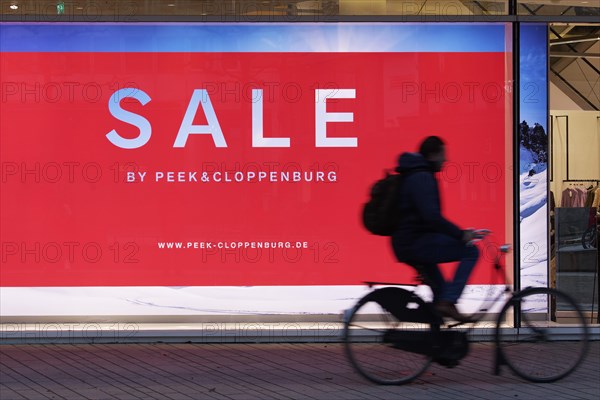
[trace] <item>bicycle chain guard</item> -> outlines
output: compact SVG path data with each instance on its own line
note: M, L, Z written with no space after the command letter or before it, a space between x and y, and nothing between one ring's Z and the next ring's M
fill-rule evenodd
M370 294L369 299L375 301L383 308L390 313L401 322L407 322L428 323L435 324L439 322L439 318L423 300L412 292L399 288L388 287L376 290Z

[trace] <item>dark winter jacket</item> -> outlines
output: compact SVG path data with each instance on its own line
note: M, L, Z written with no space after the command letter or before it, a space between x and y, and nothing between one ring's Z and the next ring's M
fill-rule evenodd
M405 174L400 189L397 202L401 218L398 227L392 238L392 242L396 255L402 260L410 259L410 244L422 235L429 233L441 233L461 240L463 233L460 228L443 217L441 211L438 183L434 175L433 165L418 153L402 153L399 158L399 162L396 171Z

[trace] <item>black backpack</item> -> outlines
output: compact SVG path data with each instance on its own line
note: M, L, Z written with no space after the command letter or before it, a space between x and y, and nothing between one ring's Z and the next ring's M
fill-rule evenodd
M375 182L371 188L369 201L363 205L362 219L363 224L368 231L376 235L385 236L391 236L394 232L399 222L398 203L397 201L401 183L403 178L402 174L386 171L385 177Z
M368 231L376 235L383 236L391 236L397 228L401 215L398 205L401 185L407 176L417 172L426 171L432 171L427 168L414 168L401 173L397 173L386 170L385 177L375 182L371 188L369 201L363 205L362 219L363 224Z

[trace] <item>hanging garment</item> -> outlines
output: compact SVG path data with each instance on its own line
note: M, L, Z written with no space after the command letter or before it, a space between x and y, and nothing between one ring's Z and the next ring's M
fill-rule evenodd
M571 188L566 188L568 189L563 190L561 198L561 207L567 208L569 207L573 207L573 196L574 194Z
M586 200L587 196L587 191L582 187L579 186L575 188L576 192L576 199L574 207L585 207Z
M600 206L600 187L599 187L595 189L594 199L592 205L592 207L597 208Z
M586 196L585 205L586 208L592 207L594 196L594 192L593 187L589 187L586 192Z

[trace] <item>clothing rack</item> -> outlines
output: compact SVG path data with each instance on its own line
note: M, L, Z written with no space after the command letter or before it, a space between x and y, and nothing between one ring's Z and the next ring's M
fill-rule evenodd
M565 179L567 180L563 180L563 182L593 182L600 183L600 179Z

